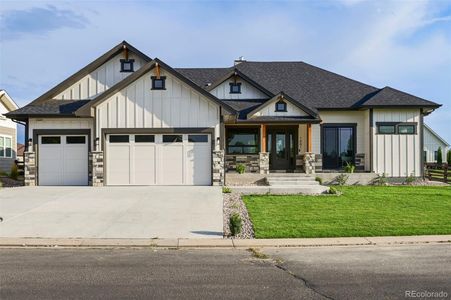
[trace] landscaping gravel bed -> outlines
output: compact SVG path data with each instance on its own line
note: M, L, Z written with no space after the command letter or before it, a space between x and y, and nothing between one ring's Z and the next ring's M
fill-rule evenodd
M239 213L242 220L242 228L241 233L234 237L238 239L250 239L254 238L254 233L253 226L251 222L245 205L241 198L240 194L234 193L223 193L223 214L224 234L226 237L230 237L229 220L231 215L236 212Z
M15 180L8 177L0 177L0 187L16 187L23 186L24 184L22 180Z

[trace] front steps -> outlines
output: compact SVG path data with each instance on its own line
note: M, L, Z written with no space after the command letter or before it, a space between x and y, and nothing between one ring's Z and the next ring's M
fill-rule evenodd
M283 191L287 194L321 194L326 193L330 190L328 187L320 185L318 181L316 181L314 177L306 174L294 173L270 173L267 177L267 181L271 189L279 189Z

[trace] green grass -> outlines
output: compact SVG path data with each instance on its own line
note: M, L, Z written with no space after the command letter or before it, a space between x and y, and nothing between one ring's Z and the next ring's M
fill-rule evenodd
M324 237L367 236L451 234L451 187L426 187L410 186L388 187L364 186L340 187L343 192L341 196L326 195L322 196L301 196L297 195L283 196L260 195L242 196L254 226L256 238L279 238Z

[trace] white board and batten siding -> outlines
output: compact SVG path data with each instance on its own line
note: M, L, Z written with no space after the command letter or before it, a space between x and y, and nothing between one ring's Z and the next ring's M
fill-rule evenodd
M93 98L110 88L117 83L133 73L134 72L121 72L121 66L120 59L124 58L123 54L121 53L115 56L89 74L85 76L77 82L73 84L57 95L52 99L65 100L80 100ZM134 59L134 71L136 71L146 63L142 58L132 53L129 54L129 59Z
M230 83L232 83L235 81L232 79L228 79L210 91L213 95L220 99L266 99L269 97L264 93L246 81L242 80L237 80L238 83L241 83L241 93L230 93Z
M301 109L291 103L287 101L285 101L285 102L287 106L287 111L276 111L275 109L275 105L279 100L280 99L276 99L264 107L260 110L254 113L251 117L270 116L285 116L283 117L292 116L297 116L295 117L304 116L308 116L308 114L306 113Z
M148 72L122 90L116 93L107 99L96 108L97 130L96 136L101 136L101 128L215 128L215 137L219 137L220 112L219 105L211 101L188 85L179 80L167 72L161 69L161 76L166 76L166 90L151 90L151 76L154 76L153 71Z
M421 176L422 171L421 160L421 156L423 152L421 148L420 123L421 115L419 109L373 109L373 168L375 173L380 174L384 173L390 177L406 177L413 174L415 177ZM376 122L413 122L417 123L417 134L377 134Z
M365 169L366 171L370 170L370 145L369 138L370 134L369 123L369 110L363 111L320 111L320 118L323 124L331 123L356 124L356 153L365 153ZM312 151L315 153L321 153L321 128L320 124L312 124Z

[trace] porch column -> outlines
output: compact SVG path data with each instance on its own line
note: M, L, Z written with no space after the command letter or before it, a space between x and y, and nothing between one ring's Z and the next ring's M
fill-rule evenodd
M259 154L259 168L260 174L269 174L269 154L267 151L267 144L266 135L267 137L266 130L266 126L265 124L261 124L260 133L261 136L260 141L260 146L261 150Z
M307 152L311 153L312 151L312 127L310 123L308 124L307 125Z
M315 155L312 151L312 128L311 123L307 124L307 150L305 154L304 152L304 167L305 173L310 174L315 174Z

